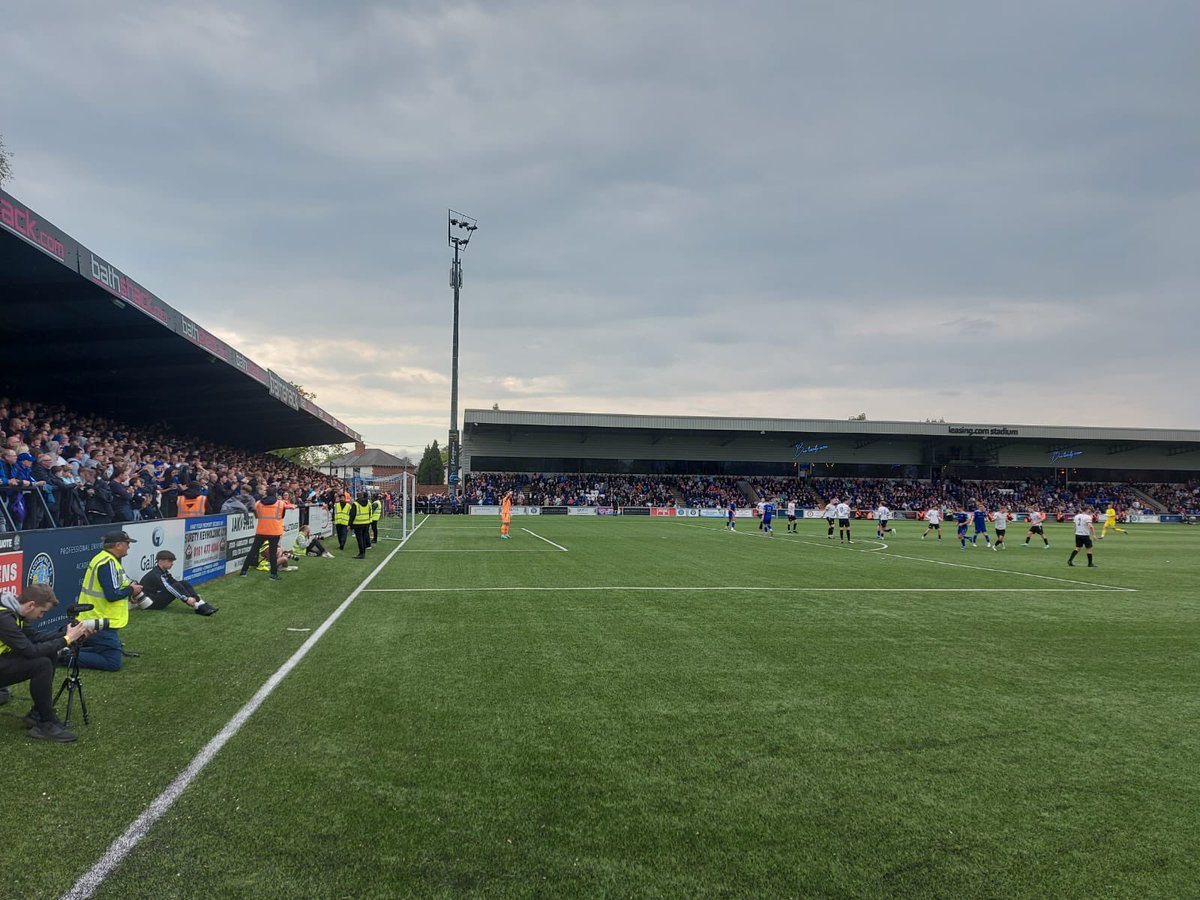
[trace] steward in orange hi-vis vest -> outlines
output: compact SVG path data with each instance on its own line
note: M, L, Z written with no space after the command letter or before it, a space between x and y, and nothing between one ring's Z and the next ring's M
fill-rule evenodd
M198 482L192 481L188 485L184 492L179 497L177 503L177 517L197 517L205 515L207 510L207 497L202 493Z
M279 543L284 531L284 515L288 504L276 495L274 486L270 486L264 498L257 502L255 510L257 519L255 536L249 552L243 562L240 576L246 576L251 565L257 563L260 549L265 541L268 546L268 557L271 580L279 580L277 559Z
M502 539L509 539L512 514L512 491L504 493L501 503L501 535Z

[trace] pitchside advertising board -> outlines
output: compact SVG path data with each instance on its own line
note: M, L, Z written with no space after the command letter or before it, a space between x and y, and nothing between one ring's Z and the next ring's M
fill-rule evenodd
M255 516L241 514L123 523L123 528L135 542L121 563L130 581L138 581L156 565L157 552L168 549L176 556L174 574L197 584L238 570L252 544L255 531ZM61 604L37 623L39 628L60 627L67 617L66 607L76 602L88 563L102 547L102 535L119 527L112 524L0 534L0 589L19 593L26 585L45 584L53 588ZM291 509L285 513L285 532L280 544L291 547L299 528L299 510ZM313 524L313 510L309 513L314 534L324 535L328 526L319 515Z

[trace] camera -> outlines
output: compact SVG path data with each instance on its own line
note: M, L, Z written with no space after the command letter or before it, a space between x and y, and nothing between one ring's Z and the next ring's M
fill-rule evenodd
M68 606L66 610L72 624L79 623L79 613L89 611L94 609L94 604L79 603ZM87 620L90 629L95 632L105 630L110 627L110 620L105 618L99 619L91 619Z

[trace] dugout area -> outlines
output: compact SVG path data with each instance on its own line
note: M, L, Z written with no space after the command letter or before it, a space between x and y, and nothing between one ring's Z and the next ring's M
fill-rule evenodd
M61 404L82 414L97 414L164 433L174 432L252 451L358 440L361 436L298 394L290 383L239 352L7 193L0 191L0 359L0 394L14 400Z

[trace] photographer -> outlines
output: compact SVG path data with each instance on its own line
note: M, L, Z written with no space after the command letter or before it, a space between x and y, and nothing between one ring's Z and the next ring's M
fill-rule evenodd
M34 707L22 720L29 728L28 735L36 739L67 742L76 740L77 736L60 722L54 711L51 696L55 656L65 647L87 636L89 629L86 624L78 623L69 626L64 634L39 631L28 626L59 604L51 588L44 585L29 585L20 596L8 591L0 594L0 685L9 685L28 680Z
M161 550L156 555L156 565L148 571L142 580L143 598L139 604L140 609L163 609L176 599L180 600L200 615L210 616L218 612L217 608L201 600L193 586L187 580L176 580L170 571L176 559L175 554L169 550Z
M118 631L128 623L130 601L137 603L141 598L142 589L139 583L129 581L119 561L128 554L130 544L136 541L123 531L105 533L102 539L102 550L88 563L77 604L90 604L95 608L81 613L80 620L93 623L92 633L79 653L79 667L116 671L123 666L123 648Z

